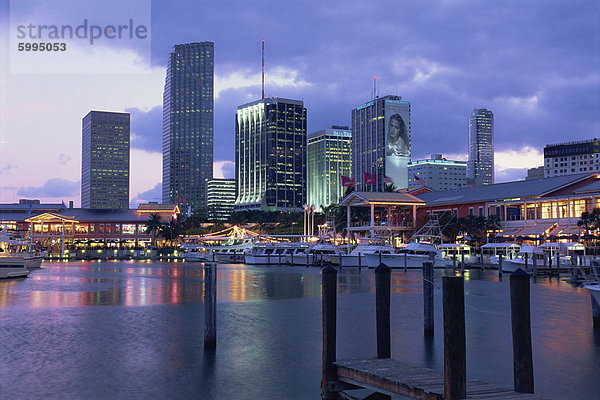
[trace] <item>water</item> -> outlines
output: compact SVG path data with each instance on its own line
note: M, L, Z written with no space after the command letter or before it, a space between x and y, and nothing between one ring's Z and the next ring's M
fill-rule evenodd
M81 262L77 263L47 263L25 280L0 282L0 399L9 399L311 399L320 399L321 335L320 273L318 268L294 267L254 267L239 265L218 265L218 345L215 354L203 350L202 268L200 264L128 262ZM556 279L540 278L532 287L532 331L536 394L555 399L597 399L600 392L600 330L592 328L590 297L587 291ZM467 376L512 388L512 343L510 325L508 275L500 282L495 271L466 272ZM435 338L423 338L422 301L422 280L420 271L392 272L392 357L421 366L443 370L441 271L435 271ZM338 359L375 356L374 271L344 269L339 275L338 320Z

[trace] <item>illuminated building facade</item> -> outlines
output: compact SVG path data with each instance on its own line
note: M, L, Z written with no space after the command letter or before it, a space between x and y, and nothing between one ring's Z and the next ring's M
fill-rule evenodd
M494 184L494 148L493 144L494 128L494 116L492 112L486 109L475 109L471 114L469 121L469 147L467 167L467 175L468 183L477 186L490 184Z
M333 127L312 133L308 136L307 157L307 188L308 204L314 204L319 212L325 207L331 204L337 204L343 196L345 189L342 185L341 176L351 176L352 157L352 132L348 127L332 126Z
M200 42L173 46L174 50L170 54L166 76L163 100L163 164L162 203L178 204L183 213L206 205L205 181L213 178L213 124L214 42Z
M212 221L225 221L233 214L235 206L236 192L235 179L212 179L207 181L207 204L208 218Z
M302 101L280 98L265 98L238 107L235 120L236 142L235 148L236 156L236 172L237 196L235 204L235 210L248 210L253 209L269 211L301 211L306 201L306 109Z
M454 161L443 158L441 154L432 154L430 159L414 161L409 163L408 169L409 177L409 187L414 187L424 185L434 190L446 190L466 186L467 182L466 177L466 172L467 164L463 161Z
M563 143L545 146L544 151L544 163L543 172L545 177L550 177L568 175L589 172L596 172L600 171L600 141L596 139L591 140Z
M356 191L382 191L386 183L393 183L397 189L408 188L408 165L411 155L411 107L410 102L402 100L401 96L388 95L368 102L352 110L352 177L356 182Z
M127 209L129 204L130 113L91 111L82 119L82 167L81 190L81 204L82 208Z

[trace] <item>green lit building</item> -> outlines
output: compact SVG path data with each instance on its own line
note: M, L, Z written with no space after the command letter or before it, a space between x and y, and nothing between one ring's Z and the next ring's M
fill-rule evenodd
M342 185L341 176L351 176L352 157L352 131L347 127L333 126L329 128L312 133L308 136L307 159L307 186L308 204L314 204L318 211L333 203L337 204L342 197L345 189Z
M236 143L235 147L237 196L235 204L236 211L247 210L282 211L301 211L306 201L306 110L302 101L274 97L261 99L238 107L235 121Z
M91 111L82 119L82 167L81 190L81 207L95 209L129 209L130 144L130 113Z
M177 204L184 214L206 206L206 193L205 182L213 177L213 138L214 123L213 119L214 49L213 41L176 45L170 54L167 68L163 99L163 161L162 200L163 204Z

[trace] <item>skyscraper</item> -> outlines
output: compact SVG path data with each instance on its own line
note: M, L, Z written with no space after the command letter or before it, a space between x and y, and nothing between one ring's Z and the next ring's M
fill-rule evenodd
M267 211L300 211L306 202L306 109L301 100L293 100L281 98L264 98L238 107L235 120L236 140L236 181L237 187L236 210L261 209Z
M236 188L234 179L219 179L215 178L207 181L206 189L207 193L207 206L208 218L212 221L224 221L228 219L234 211L235 201L236 197L235 194Z
M339 200L343 197L344 189L341 176L351 176L352 148L352 132L348 127L332 126L332 129L326 129L312 133L308 136L307 159L307 186L308 204L314 204L319 212L323 208L333 203L337 204Z
M408 188L408 174L407 170L411 155L411 111L410 102L405 101L399 96L389 95L368 102L352 110L352 178L356 180L357 191L382 191L386 182L392 183L398 188Z
M494 149L493 145L494 125L494 117L492 112L486 109L474 109L469 120L469 149L467 167L467 184L478 185L494 184Z
M130 145L130 113L91 111L82 119L82 167L81 190L81 208L119 208L124 209L129 208L129 167Z
M214 71L214 42L203 42L177 45L170 54L167 70L163 100L163 162L162 203L178 204L184 213L189 209L194 210L206 205L205 181L213 178L213 93Z

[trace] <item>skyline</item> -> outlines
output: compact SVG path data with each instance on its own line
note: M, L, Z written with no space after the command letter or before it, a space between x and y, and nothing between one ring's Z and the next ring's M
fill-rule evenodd
M598 136L600 125L600 44L600 6L586 2L507 2L492 4L469 1L423 2L415 4L382 1L374 5L345 1L343 10L317 2L281 5L268 1L260 12L244 1L217 5L181 1L168 5L152 3L151 56L146 74L111 74L23 75L10 73L7 57L0 57L0 142L3 150L0 166L0 202L17 202L19 198L39 198L44 202L79 201L81 166L81 118L92 109L131 113L131 198L134 202L159 200L162 165L162 93L168 56L175 44L206 41L215 41L215 177L234 177L234 115L238 106L261 98L260 60L261 40L265 40L266 96L303 99L307 112L307 134L337 125L351 126L351 110L372 99L374 75L380 97L392 93L411 103L413 160L425 159L432 153L442 153L448 159L466 160L469 116L474 108L487 108L495 114L496 182L525 178L526 169L543 164L543 148L545 144L590 139ZM9 1L0 0L0 53L7 54ZM104 48L106 60L130 58L132 54ZM242 39L235 32L244 32Z

